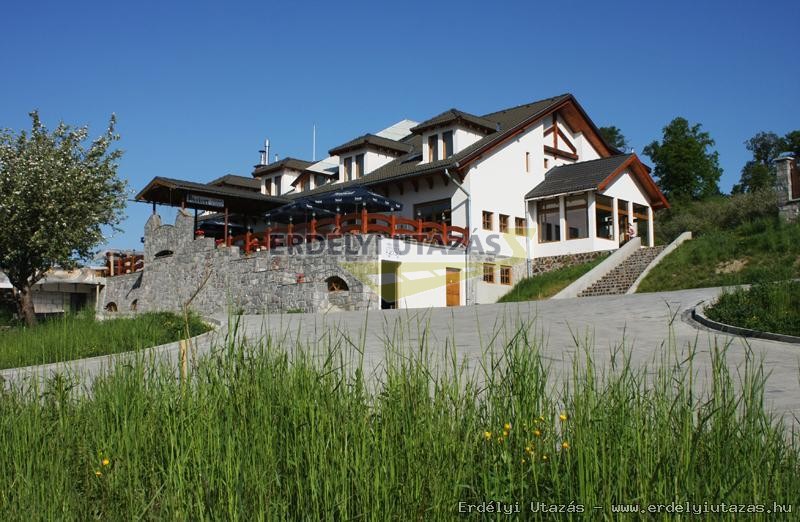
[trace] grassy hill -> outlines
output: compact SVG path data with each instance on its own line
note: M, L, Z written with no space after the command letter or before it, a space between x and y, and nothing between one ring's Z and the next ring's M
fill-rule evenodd
M603 255L589 262L559 269L523 279L516 284L509 293L500 298L497 302L513 302L546 299L553 296L603 261L607 256Z
M669 255L649 273L638 288L639 292L661 291L776 281L800 277L800 224L784 224L773 218L759 218L753 221L741 224L729 230L708 231L699 237L686 243Z

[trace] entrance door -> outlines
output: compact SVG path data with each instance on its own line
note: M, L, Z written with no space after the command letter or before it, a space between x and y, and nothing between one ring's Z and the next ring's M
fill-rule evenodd
M460 306L461 302L460 297L460 269L452 268L446 268L446 304L448 307L453 306Z

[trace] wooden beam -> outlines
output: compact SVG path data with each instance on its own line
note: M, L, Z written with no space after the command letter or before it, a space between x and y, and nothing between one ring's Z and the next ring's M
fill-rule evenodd
M558 127L558 112L557 110L553 112L553 125L554 129L553 138L553 143L552 147L555 149L558 149L558 136L559 132Z
M577 150L576 148L567 136L563 133L561 129L558 129L558 134L564 141L573 153L577 154Z
M426 179L428 183L429 189L433 189L434 183L434 177L432 176L428 176L424 179Z
M448 177L444 174L441 174L441 177L445 186L448 186L450 181Z
M555 131L554 127L551 124L551 126L547 128L544 132L544 136L547 136Z
M545 145L544 148L544 152L550 154L554 156L572 160L576 161L579 159L577 154L566 151L561 150Z
M419 182L417 178L413 178L410 180L415 192L418 192L419 190Z

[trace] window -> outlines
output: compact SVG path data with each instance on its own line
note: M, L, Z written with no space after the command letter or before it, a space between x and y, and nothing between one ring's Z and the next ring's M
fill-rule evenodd
M529 152L525 152L525 164L524 162L525 168L525 173L530 172L530 154Z
M484 230L493 230L493 212L483 211L482 214L482 224Z
M315 187L319 187L325 184L326 182L326 178L324 175L318 174L316 175L315 176Z
M483 263L483 281L487 283L495 283L495 265L490 263Z
M500 214L499 217L499 231L502 233L506 233L508 232L509 224L509 216L507 215Z
M526 218L515 217L515 235L522 236L526 235Z
M427 202L421 203L414 205L414 216L418 216L424 221L443 222L447 224L448 226L451 225L451 200L448 198Z
M431 162L439 159L438 150L438 134L435 134L428 137L428 161Z
M279 175L274 178L275 188L274 196L275 195L280 195L282 192L282 186L281 188L282 181L282 177L283 176Z
M360 154L355 157L355 172L354 179L356 179L364 176L365 172L364 171L364 154Z
M500 266L500 283L504 285L512 285L512 280L511 267L509 266Z
M596 235L598 238L609 239L613 240L614 236L613 231L613 200L609 197L601 195L596 195L595 199L596 225Z
M352 157L347 157L344 161L344 180L342 181L347 181L351 180L352 168L353 161Z
M539 201L537 205L537 211L539 230L539 243L547 242L560 241L560 230L559 207L559 202L557 198Z
M266 178L262 180L263 193L266 195L272 195L272 178Z
M307 176L304 176L301 182L301 191L308 191L310 188L310 176L306 175Z
M649 244L649 233L648 210L646 206L634 203L633 208L634 214L636 235L640 237L643 246Z
M549 160L548 158L544 158L543 162L544 166L544 169L548 169L549 165Z
M454 154L454 148L453 131L447 131L442 134L443 144L443 158L448 158Z
M588 230L588 209L587 194L582 194L571 196L565 198L565 209L567 225L567 239L577 239L589 237Z

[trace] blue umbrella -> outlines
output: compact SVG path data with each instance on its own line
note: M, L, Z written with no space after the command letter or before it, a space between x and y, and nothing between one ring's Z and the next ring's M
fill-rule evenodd
M380 195L361 187L357 186L350 188L342 189L335 191L324 193L299 200L308 202L315 207L330 210L336 210L346 205L365 206L370 211L399 211L403 209L403 204Z
M276 221L280 222L298 217L306 218L310 215L315 215L316 217L333 215L332 211L317 207L305 200L299 199L270 211L263 216L268 221Z

